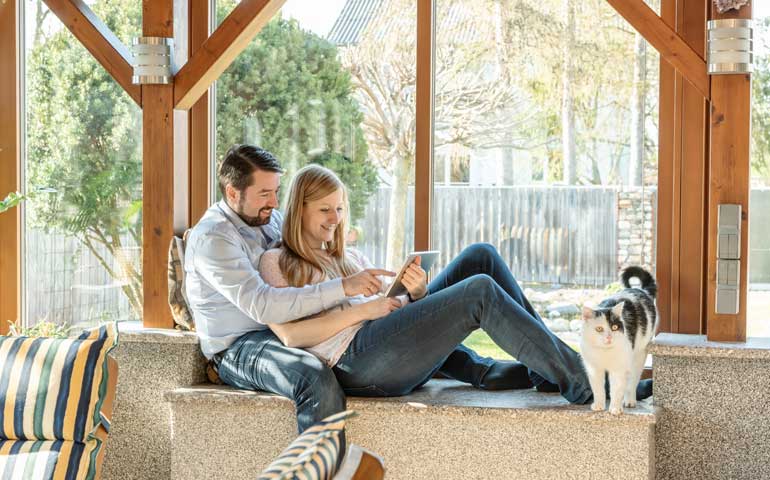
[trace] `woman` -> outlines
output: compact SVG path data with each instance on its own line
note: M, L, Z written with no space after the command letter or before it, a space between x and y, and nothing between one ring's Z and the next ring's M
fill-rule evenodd
M546 387L553 383L570 402L582 404L591 400L591 391L578 355L548 330L527 300L502 259L491 245L479 244L467 248L427 286L425 273L418 263L410 266L402 281L410 294L400 298L380 297L376 292L350 299L347 304L334 307L316 316L281 325L268 325L286 346L307 349L331 366L345 392L350 395L371 396L403 396L426 382L440 369L449 376L482 387L488 382L502 388ZM283 242L280 248L265 252L260 262L260 273L266 282L277 287L300 286L347 275L372 266L363 254L345 247L345 232L348 201L345 187L332 171L316 165L310 165L300 170L292 181L283 227ZM483 328L500 347L522 363L483 361L460 343L477 328ZM522 364L533 369L529 373Z

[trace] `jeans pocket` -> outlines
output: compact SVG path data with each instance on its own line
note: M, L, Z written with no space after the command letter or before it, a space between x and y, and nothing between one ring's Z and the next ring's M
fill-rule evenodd
M387 393L376 385L370 385L363 387L358 387L344 388L344 391L347 396L370 397L383 397L392 396Z

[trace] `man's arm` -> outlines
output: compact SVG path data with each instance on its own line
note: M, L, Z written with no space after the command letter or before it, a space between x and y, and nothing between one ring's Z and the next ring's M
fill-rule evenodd
M300 288L274 288L265 283L257 271L251 264L247 256L235 242L223 235L213 232L207 234L199 240L198 247L194 253L193 264L197 273L215 289L247 315L259 323L266 324L273 323L280 324L318 313L334 306L346 297L341 278Z

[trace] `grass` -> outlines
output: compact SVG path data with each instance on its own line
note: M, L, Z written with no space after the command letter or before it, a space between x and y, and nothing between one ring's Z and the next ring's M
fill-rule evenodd
M493 341L483 330L476 330L469 335L463 343L468 347L472 349L482 356L489 357L499 359L509 360L513 358L505 352L493 342Z
M468 347L472 349L482 356L505 360L510 360L514 358L509 355L498 346L494 342L484 330L476 330L469 335L463 343ZM579 352L579 346L571 342L565 342L574 350Z

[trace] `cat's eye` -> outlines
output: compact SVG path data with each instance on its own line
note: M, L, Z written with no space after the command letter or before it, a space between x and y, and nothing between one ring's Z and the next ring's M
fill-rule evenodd
M600 333L604 331L604 328L600 326L597 326L595 329L596 331Z
M618 325L614 325L610 328L614 331L617 331L619 329Z

